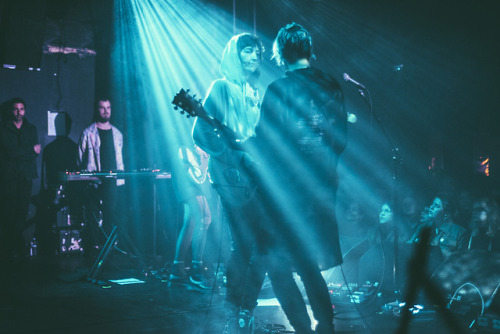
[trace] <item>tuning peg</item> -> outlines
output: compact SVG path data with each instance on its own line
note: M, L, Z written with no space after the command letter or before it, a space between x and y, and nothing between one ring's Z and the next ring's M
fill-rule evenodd
M187 89L186 92L189 93L190 91L190 89Z
M191 117L188 113L186 116L186 118L190 118Z
M178 106L175 106L174 109L175 110L177 111L179 109Z
M186 112L183 110L181 110L180 113L183 114Z

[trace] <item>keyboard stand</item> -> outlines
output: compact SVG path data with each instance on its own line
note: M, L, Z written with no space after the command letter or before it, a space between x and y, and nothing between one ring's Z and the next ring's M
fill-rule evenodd
M118 235L117 225L115 225L112 230L106 242L99 255L95 261L89 273L88 280L92 282L96 282L96 277L99 273L116 240Z

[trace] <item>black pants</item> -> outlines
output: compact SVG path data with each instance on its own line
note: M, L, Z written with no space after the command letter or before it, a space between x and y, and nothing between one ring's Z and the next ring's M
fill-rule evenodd
M262 200L254 199L243 207L233 207L224 202L223 207L226 213L232 241L232 247L230 256L227 266L227 279L226 302L234 307L252 311L257 305L257 301L266 273L269 275L275 294L291 324L297 332L306 333L310 330L311 324L303 297L294 280L291 266L281 248L277 247L277 240L276 231L270 228L270 222L263 209Z
M0 225L0 245L1 249L0 256L22 255L27 249L25 240L22 234L26 227L26 220L29 209L32 186L32 180L27 180L21 176L11 176L13 177L3 179L1 193L1 207L2 217Z

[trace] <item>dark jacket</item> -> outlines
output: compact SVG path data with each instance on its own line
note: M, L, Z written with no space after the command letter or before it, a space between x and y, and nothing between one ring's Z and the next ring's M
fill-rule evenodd
M33 148L38 142L37 128L25 119L20 129L17 129L11 120L2 121L0 124L0 172L2 178L24 177L27 181L38 177L36 162L37 155Z
M342 262L335 212L336 193L338 186L337 166L339 158L346 145L347 135L347 119L341 87L333 77L315 68L305 68L287 72L285 76L270 84L262 101L261 117L257 130L257 143L260 163L267 174L263 178L272 181L268 190L276 200L274 207L281 223L278 229L283 235L289 247L302 253L311 260L317 261L323 269L332 267Z

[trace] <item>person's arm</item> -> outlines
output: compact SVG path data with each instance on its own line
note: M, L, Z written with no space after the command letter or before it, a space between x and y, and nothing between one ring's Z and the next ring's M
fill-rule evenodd
M220 131L216 131L213 125L202 119L198 118L194 124L193 133L193 138L196 144L211 157L229 165L236 166L241 162L244 152L233 148L227 138L220 134ZM223 83L217 80L212 86L205 101L204 108L207 113L216 119L223 109L229 108L229 97Z
M30 129L26 129L28 138L25 143L20 143L16 140L11 140L12 138L8 139L4 141L4 150L7 157L11 159L20 160L25 160L23 161L34 159L39 153L42 147L38 143L38 138L36 129L34 126Z
M88 142L88 137L85 131L81 134L79 141L78 146L77 167L81 170L86 169L87 162L86 159L86 154Z
M123 134L119 131L117 129L117 149L116 156L117 170L124 171L125 169L123 159Z

